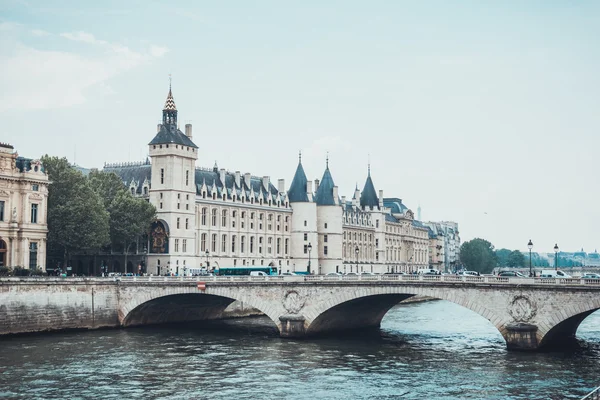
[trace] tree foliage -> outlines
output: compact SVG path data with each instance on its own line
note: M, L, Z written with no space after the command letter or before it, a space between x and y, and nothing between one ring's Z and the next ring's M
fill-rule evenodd
M506 266L512 268L520 267L524 267L525 265L525 258L523 254L518 250L514 250L513 252L512 250L508 256Z
M109 216L100 197L92 188L89 181L82 173L71 168L66 158L51 157L47 155L41 158L50 181L48 199L48 246L51 250L60 251L64 254L64 261L68 262L70 254L74 251L87 250L94 251L109 243L108 226Z
M477 238L462 244L460 251L460 259L464 266L469 270L473 270L482 273L490 273L496 266L497 261L495 252L494 251L494 246L486 240Z
M498 249L495 251L497 259L497 265L501 267L506 267L508 262L508 258L511 253L511 250L504 248L500 249Z

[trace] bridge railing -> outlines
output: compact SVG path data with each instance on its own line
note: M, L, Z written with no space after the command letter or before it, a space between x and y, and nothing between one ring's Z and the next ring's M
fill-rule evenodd
M499 285L512 284L554 286L581 286L600 287L600 279L558 278L545 278L481 276L447 275L423 275L385 274L379 275L366 274L362 275L297 275L289 276L279 275L257 276L132 276L110 277L0 277L0 284L14 282L90 282L109 282L113 281L126 282L252 282L317 282L321 281L334 282L372 282L376 281L418 283L440 282L456 284L475 284L479 283Z

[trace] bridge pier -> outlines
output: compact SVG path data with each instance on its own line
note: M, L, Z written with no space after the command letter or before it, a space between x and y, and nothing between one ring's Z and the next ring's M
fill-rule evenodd
M506 325L506 332L504 335L507 345L507 349L511 350L528 351L537 350L539 346L537 338L537 333L538 327L535 325L524 323L515 323Z
M283 315L279 317L281 323L280 336L287 338L299 338L304 337L306 333L305 326L305 320L304 316L300 315Z

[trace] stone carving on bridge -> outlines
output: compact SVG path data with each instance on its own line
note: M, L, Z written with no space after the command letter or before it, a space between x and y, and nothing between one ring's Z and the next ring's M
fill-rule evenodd
M525 295L516 295L509 304L508 310L510 314L516 322L527 322L531 320L537 313L537 305Z
M306 299L295 290L289 290L285 295L283 299L283 306L289 314L298 314L305 304Z

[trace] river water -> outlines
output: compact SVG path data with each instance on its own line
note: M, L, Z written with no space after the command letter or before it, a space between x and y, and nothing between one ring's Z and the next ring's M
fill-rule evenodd
M508 352L501 336L487 320L471 311L445 301L433 301L396 306L384 318L380 332L346 337L299 340L279 339L266 317L237 320L207 328L191 325L29 335L0 338L0 398L33 399L312 399L579 399L600 383L600 313L591 314L578 329L579 344L565 352L528 353Z

